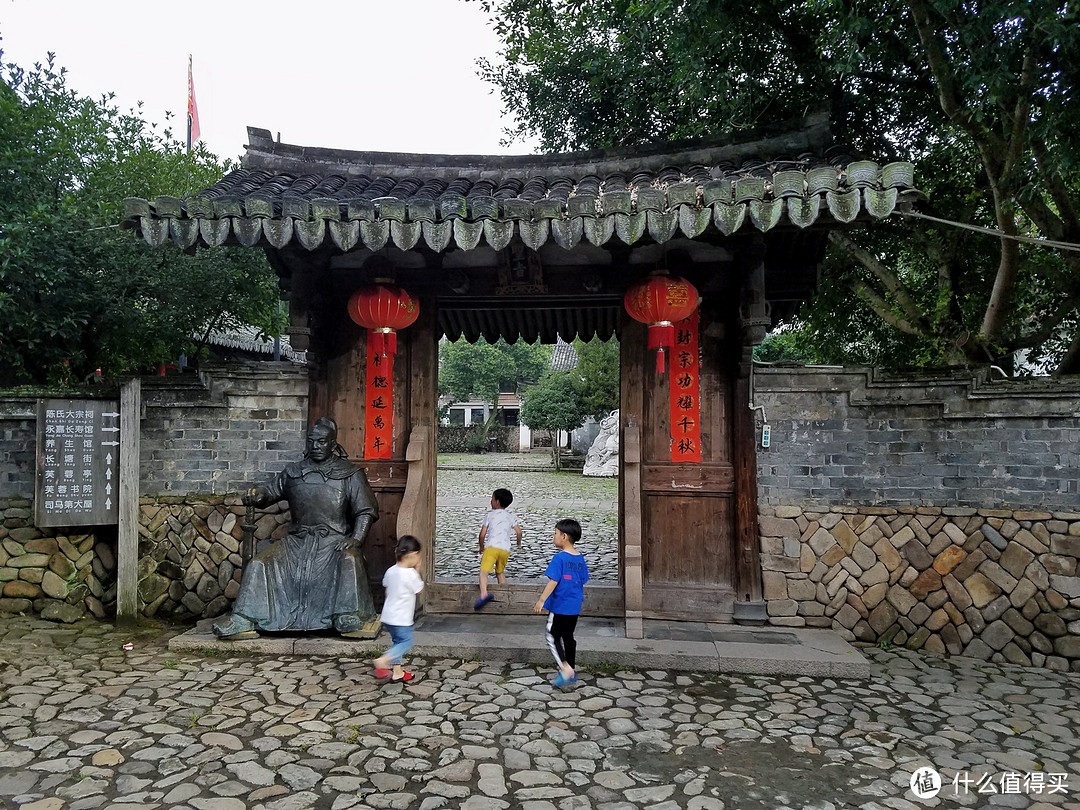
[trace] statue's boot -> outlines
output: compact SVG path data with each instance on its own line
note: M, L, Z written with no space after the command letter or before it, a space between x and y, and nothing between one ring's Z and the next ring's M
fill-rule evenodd
M340 614L334 617L335 630L344 638L351 638L372 639L377 636L381 628L381 621L379 615L362 616L355 613L349 614Z
M255 629L254 622L241 615L234 613L216 622L212 626L213 633L224 640L235 641L259 638L259 634Z

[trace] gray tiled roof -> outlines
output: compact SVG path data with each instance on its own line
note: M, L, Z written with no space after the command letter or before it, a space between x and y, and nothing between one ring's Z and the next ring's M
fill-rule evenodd
M573 369L577 366L578 360L577 354L572 344L566 342L560 338L553 346L550 365L552 370L557 371L569 371Z
M258 328L246 325L227 330L213 329L207 333L207 342L212 345L242 350L254 353L272 355L274 351L273 339L265 337ZM292 347L288 335L282 335L279 340L281 357L287 360L300 363L306 362L306 353L295 351Z
M125 200L126 226L137 229L149 244L158 247L170 239L185 249L199 241L214 246L228 242L281 248L294 241L310 251L328 243L343 251L366 247L376 251L391 243L406 251L423 244L439 253L453 243L466 251L483 242L500 250L517 234L529 248L537 249L550 238L568 250L583 240L599 246L616 237L629 245L647 235L660 244L681 234L694 239L710 231L728 235L744 227L767 231L780 225L806 228L817 222L848 223L860 216L887 217L897 205L916 199L913 164L854 160L836 147L829 147L816 118L803 130L746 144L692 145L671 152L647 149L517 157L421 155L313 149L274 142L266 130L251 129L243 166L194 196Z

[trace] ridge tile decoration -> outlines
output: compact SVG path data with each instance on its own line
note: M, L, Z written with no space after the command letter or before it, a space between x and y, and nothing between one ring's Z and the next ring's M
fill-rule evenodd
M391 244L404 251L423 246L440 253L453 244L468 251L484 243L499 251L516 235L532 250L551 241L568 250L585 241L599 247L616 238L629 245L647 236L659 244L678 237L729 236L742 228L768 231L781 225L806 228L828 216L832 224L850 222L859 217L880 219L924 196L914 186L914 167L911 163L853 160L838 147L794 152L792 157L766 158L738 150L692 149L666 154L594 159L592 153L519 157L423 155L349 152L305 148L275 143L249 129L253 143L240 167L211 187L189 197L126 198L124 226L137 230L149 245L159 247L170 239L182 248L229 243L283 247L294 242L311 251L327 245L344 252L364 248L375 252Z

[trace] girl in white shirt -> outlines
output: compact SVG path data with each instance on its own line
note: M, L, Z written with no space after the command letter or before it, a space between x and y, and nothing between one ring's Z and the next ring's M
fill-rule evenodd
M397 563L386 571L382 583L385 589L385 597L381 620L390 634L393 645L381 656L374 660L376 678L384 679L389 678L391 683L406 683L414 679L414 674L403 670L402 657L413 645L413 629L416 594L423 590L424 584L417 570L421 561L421 546L419 541L411 535L405 535L399 538L395 551Z

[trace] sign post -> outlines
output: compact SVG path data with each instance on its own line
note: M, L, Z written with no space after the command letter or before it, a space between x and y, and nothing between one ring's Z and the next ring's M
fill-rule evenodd
M111 400L42 399L38 403L37 469L35 492L35 523L41 527L111 525L117 523L119 507L119 478L120 420L119 403Z
M43 399L38 401L37 458L35 488L35 522L38 527L51 527L118 525L117 570L117 620L134 620L137 615L138 514L140 383L135 379L122 386L121 400Z
M133 622L138 614L138 539L140 424L141 398L141 382L137 377L124 383L121 392L120 420L122 441L120 447L120 495L117 564L117 622Z

